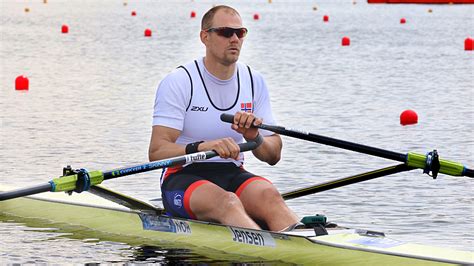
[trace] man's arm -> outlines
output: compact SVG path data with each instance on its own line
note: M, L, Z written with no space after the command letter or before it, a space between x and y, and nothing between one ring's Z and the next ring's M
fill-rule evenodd
M263 141L261 145L257 148L252 151L255 156L260 160L266 162L271 165L275 165L281 158L282 142L281 138L278 134L274 134L269 136L263 137ZM260 125L264 121L260 118L256 118L253 113L241 112L237 112L234 116L234 122L231 128L242 134L244 138L248 141L256 140L260 133L259 134L258 128L251 126L254 125Z
M264 137L264 142L256 149L252 151L255 156L260 160L266 162L271 165L274 165L279 162L280 158L281 158L282 142L281 137L277 134L276 134Z
M179 130L163 126L155 125L157 126L153 126L151 138L149 148L149 160L152 161L179 156L185 154L185 146L181 145L175 143L180 134Z
M152 161L168 158L184 155L186 153L184 145L177 144L175 143L181 132L179 130L163 126L156 125L153 126L149 149L149 160ZM224 138L210 141L205 141L198 146L198 151L207 151L214 150L223 158L232 158L238 160L240 149L239 147L232 138Z

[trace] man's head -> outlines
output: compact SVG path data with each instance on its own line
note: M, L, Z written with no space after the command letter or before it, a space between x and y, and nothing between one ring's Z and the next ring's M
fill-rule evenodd
M201 24L201 34L200 32L201 41L206 45L206 57L210 57L207 59L215 60L222 64L227 65L235 63L238 59L243 40L248 30L242 26L242 20L238 12L234 9L228 6L220 5L212 8L204 15Z

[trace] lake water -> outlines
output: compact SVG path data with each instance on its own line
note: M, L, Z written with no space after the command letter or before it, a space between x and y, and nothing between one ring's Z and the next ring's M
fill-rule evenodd
M278 124L319 134L404 153L411 151L421 153L437 149L441 157L474 167L474 53L464 51L464 39L474 35L474 5L369 5L362 1L337 0L303 1L222 1L237 8L249 30L240 59L263 74L268 84ZM64 166L103 170L146 162L155 90L160 80L176 67L204 55L204 47L199 40L200 17L218 1L125 1L60 0L40 1L0 0L1 43L0 102L0 182L20 186L43 183L61 174ZM435 181L418 169L288 201L289 206L301 216L322 213L338 224L382 231L399 240L474 251L474 186L471 178L440 175ZM168 262L177 261L212 262L203 254L163 247L143 247L61 232L53 228L38 228L0 216L0 263L17 263ZM282 162L272 167L259 162L248 154L247 168L269 178L283 192L391 165L395 162L283 136L284 148ZM116 179L105 183L109 187L130 195L146 199L159 197L159 171ZM414 109L420 117L417 125L401 127L398 116L404 109ZM15 91L14 80L19 75L27 75L31 84L29 92ZM351 46L341 47L342 36L351 37ZM146 27L154 31L151 39L142 36ZM69 26L69 34L60 34L62 23ZM191 10L197 12L196 20L189 17ZM321 21L324 14L329 16L328 24ZM253 13L260 13L260 20L253 20ZM400 18L406 18L407 24L400 24ZM130 15L134 9L137 13L136 18Z

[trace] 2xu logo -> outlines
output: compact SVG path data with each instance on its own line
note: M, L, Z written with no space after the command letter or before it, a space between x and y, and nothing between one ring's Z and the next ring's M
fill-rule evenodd
M196 106L192 106L191 109L191 111L195 111L206 112L208 109L208 107L202 107Z

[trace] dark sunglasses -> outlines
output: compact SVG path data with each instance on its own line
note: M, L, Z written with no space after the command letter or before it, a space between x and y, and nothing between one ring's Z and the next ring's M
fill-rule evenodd
M210 28L205 31L208 32L215 32L220 36L227 38L231 38L235 33L239 39L245 37L248 31L246 28L237 28L223 27L219 27L217 28Z

